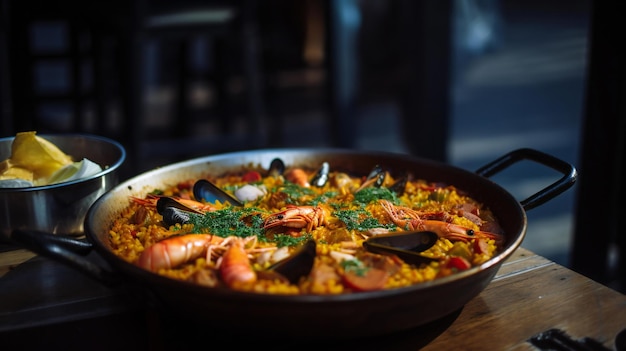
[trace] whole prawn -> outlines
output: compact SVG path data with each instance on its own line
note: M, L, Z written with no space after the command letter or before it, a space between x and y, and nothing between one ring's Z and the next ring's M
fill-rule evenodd
M222 280L227 286L232 288L241 283L254 283L257 279L257 275L253 269L242 239L233 239L219 262L219 269Z
M288 205L286 210L268 216L264 221L263 229L267 229L279 226L283 226L293 228L302 228L306 227L309 232L319 226L327 224L327 217L326 210L319 206L314 207L312 206L302 206Z
M291 182L295 184L299 185L303 187L310 187L309 176L306 171L300 168L289 169L285 174L285 178Z
M207 261L211 260L212 254L221 255L216 263L223 281L227 286L232 287L238 283L255 282L257 277L253 269L245 249L245 244L248 240L235 237L224 238L210 234L186 234L186 235L171 237L156 243L143 251L136 263L139 267L155 272L164 268L173 268L179 265L202 256L207 255Z
M394 224L407 230L412 230L431 231L436 233L441 237L451 240L462 241L467 242L474 238L480 238L493 239L497 243L501 243L503 239L501 235L494 233L482 231L477 231L470 228L442 221L432 220L424 220L420 219L418 212L407 207L393 205L389 200L379 200L379 202L391 219Z
M163 268L172 268L208 253L210 254L209 246L220 244L225 238L210 234L188 234L184 235L171 237L158 242L144 250L138 259L136 263L139 267L155 272Z

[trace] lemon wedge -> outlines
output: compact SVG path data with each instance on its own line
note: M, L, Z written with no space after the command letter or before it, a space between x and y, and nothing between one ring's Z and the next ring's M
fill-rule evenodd
M11 146L11 156L0 163L0 175L1 187L21 187L28 182L36 186L40 186L68 181L90 176L103 171L99 165L87 159L75 162L55 145L49 141L36 135L34 131L16 133ZM12 182L9 180L21 180L25 181Z
M28 181L32 183L33 179L33 173L31 170L27 169L17 166L13 165L9 159L0 162L0 180L6 180L19 178Z
M58 170L49 177L46 182L48 184L53 184L57 183L70 181L87 177L94 175L102 171L102 168L97 164L85 158L79 162L75 162L65 166Z
M51 177L50 176L56 171L62 167L72 163L72 159L53 144L47 140L36 135L34 131L17 133L13 141L10 161L15 166L31 170L35 179Z

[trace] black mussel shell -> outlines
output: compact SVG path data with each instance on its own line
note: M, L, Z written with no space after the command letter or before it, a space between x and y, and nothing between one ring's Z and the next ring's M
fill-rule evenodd
M174 207L167 207L162 210L161 214L163 218L163 222L167 227L177 224L184 224L189 222L191 217L191 213Z
M180 224L184 224L189 222L191 213L202 213L198 211L188 207L179 202L175 199L168 197L161 197L157 202L156 207L158 213L162 215L164 224L167 226L170 226L178 223Z
M279 158L276 158L271 161L268 172L270 176L276 177L284 174L285 169L286 167L283 161Z
M370 172L366 180L366 182L375 180L375 181L372 186L379 187L383 184L386 174L385 170L379 165L376 165Z
M267 269L268 271L277 273L284 277L293 284L297 283L301 277L308 275L312 270L316 253L316 242L313 240L308 240L305 244L289 257L274 264Z
M366 188L373 187L380 188L384 182L386 176L386 172L384 170L380 165L376 165L370 172L365 180L361 185L355 192L356 193Z
M329 178L330 167L328 162L323 162L321 167L320 168L316 173L310 183L314 186L319 187L323 187L327 182Z
M203 200L209 203L214 203L218 200L224 203L229 202L233 206L241 207L244 206L239 200L224 191L209 181L205 179L197 180L194 185L193 190L194 197L199 201Z
M197 213L202 213L185 205L181 203L175 199L170 197L162 197L158 199L156 206L158 213L162 215L165 210L169 208L175 208L183 211Z
M415 232L397 232L386 234L382 234L371 237L362 243L364 248L370 252L382 254L392 254L399 257L408 263L415 264L427 263L436 260L420 254L434 245L438 239L438 235L430 231L417 231Z
M397 195L401 195L404 193L409 177L408 175L404 175L395 181L389 188L389 190L397 194Z

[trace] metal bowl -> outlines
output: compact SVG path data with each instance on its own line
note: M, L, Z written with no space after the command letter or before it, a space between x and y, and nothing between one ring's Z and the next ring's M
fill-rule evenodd
M43 186L16 188L0 188L0 241L8 240L10 233L13 229L28 229L45 231L53 234L82 235L84 219L88 209L99 197L119 183L118 170L126 158L126 152L123 146L117 142L103 137L80 134L74 135L67 134L61 135L37 135L51 142L75 160L86 158L100 165L104 170L92 176L76 180L51 185ZM0 138L0 161L10 157L13 137Z

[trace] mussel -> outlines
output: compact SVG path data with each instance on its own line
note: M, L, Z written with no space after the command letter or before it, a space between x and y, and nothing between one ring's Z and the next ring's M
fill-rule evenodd
M408 263L415 264L427 263L436 260L436 259L422 255L422 252L432 247L438 241L438 235L430 231L414 231L410 232L396 232L385 234L380 234L369 238L363 242L363 247L370 252L382 254L394 254Z
M329 163L327 162L323 162L321 167L320 168L313 177L310 182L311 185L318 187L323 187L327 182L329 178L330 168Z
M378 187L382 186L383 183L386 175L386 171L379 165L375 165L375 166L370 172L366 180L366 183L371 183L373 186Z
M386 175L386 171L379 165L375 165L368 175L366 179L362 184L356 191L357 192L371 186L379 188L384 182Z
M191 212L185 211L177 208L171 207L167 207L160 213L163 218L163 222L167 227L177 224L184 224L189 222L191 218Z
M170 197L164 196L159 198L156 204L157 213L162 214L162 212L168 208L175 208L183 211L197 213L202 213L202 212L185 205L179 201Z
M275 177L277 177L283 174L284 174L285 169L286 167L283 161L279 158L276 158L271 161L268 172L270 176Z
M396 180L390 187L389 185L389 190L390 190L398 195L402 195L404 193L406 186L407 182L409 181L410 177L408 174L406 174Z
M282 260L275 263L268 268L264 274L269 275L276 273L281 277L286 278L290 283L294 284L298 282L300 278L309 274L312 270L316 253L316 242L313 240L308 240L306 243L290 256Z
M224 203L229 202L233 206L242 207L245 205L237 199L206 179L200 179L194 184L193 191L194 197L199 201L203 200L210 203L213 203L218 200Z
M180 224L184 224L189 222L191 213L203 213L184 205L175 199L168 197L160 197L156 204L157 212L163 216L163 222L168 226L170 226L178 223Z

